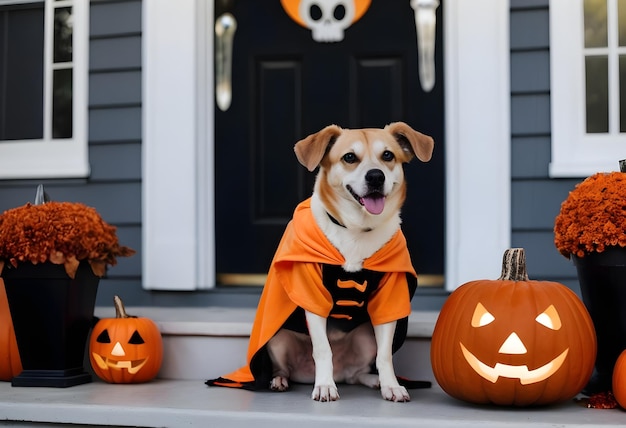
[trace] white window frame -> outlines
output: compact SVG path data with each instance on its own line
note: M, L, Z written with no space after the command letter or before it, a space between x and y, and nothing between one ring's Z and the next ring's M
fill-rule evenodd
M155 290L195 290L215 287L215 258L213 126L213 1L185 0L143 0L143 181L143 288ZM510 243L510 145L509 2L500 0L445 0L444 51L445 55L446 215L446 258L445 275L446 289L451 290L470 280L499 277L501 256Z
M67 0L61 1L45 0L44 27L44 134L43 139L11 140L0 141L0 179L70 178L89 176L90 171L88 157L88 114L89 0ZM73 79L73 129L71 138L52 138L52 95L54 16L54 9L69 6L73 8L73 53L72 57ZM8 4L25 3L24 1L0 1L0 5Z
M626 135L619 132L619 92L615 89L618 85L617 48L602 49L603 54L609 53L609 133L586 133L586 104L583 0L550 0L550 21L551 95L552 156L549 171L551 177L585 177L601 171L613 171L619 169L618 160L626 158ZM608 17L616 16L616 0L608 0ZM617 35L609 25L609 46L616 45ZM622 49L621 53L626 53L626 49Z

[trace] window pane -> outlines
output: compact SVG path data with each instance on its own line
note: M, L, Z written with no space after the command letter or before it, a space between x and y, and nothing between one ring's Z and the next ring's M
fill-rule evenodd
M54 63L67 62L72 62L72 8L69 7L55 9L54 20Z
M619 128L620 132L626 132L626 55L620 55L619 60L619 118L620 124Z
M590 56L585 58L586 84L586 125L587 133L608 133L608 56Z
M619 35L619 46L626 46L626 0L618 0L617 7L618 22L617 23Z
M606 0L584 0L584 17L585 39L585 48L602 47L606 47L608 43L607 40L607 5Z
M44 13L43 6L35 7L31 5L20 9L0 10L0 83L0 140L33 139L43 138L43 133L44 37Z
M53 138L72 138L72 132L72 69L60 69L53 72L53 103L52 132Z

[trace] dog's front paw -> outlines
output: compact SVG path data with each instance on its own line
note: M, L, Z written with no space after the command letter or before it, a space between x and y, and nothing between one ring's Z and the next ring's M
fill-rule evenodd
M383 398L389 401L400 402L406 402L410 401L410 396L407 391L405 387L397 385L399 386L381 386L381 394Z
M288 379L285 377L280 376L276 376L271 380L270 385L270 390L274 391L283 392L287 390L289 386Z
M333 382L331 385L315 385L312 393L310 397L314 400L323 402L334 401L338 400L340 397L336 386Z

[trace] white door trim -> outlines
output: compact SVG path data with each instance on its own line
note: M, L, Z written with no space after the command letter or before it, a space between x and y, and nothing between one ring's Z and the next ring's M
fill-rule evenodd
M445 278L446 289L451 290L470 280L499 277L503 251L510 246L511 229L510 212L510 89L509 2L500 0L447 0L445 4L445 83L446 165L446 258Z
M212 67L213 33L205 24L213 22L213 1L193 0L143 0L143 72L142 211L143 233L142 240L143 288L155 290L193 290L213 287L215 283L213 173L213 110Z
M212 24L214 20L211 0L145 0L143 4L143 193L143 286L148 290L191 290L214 287L215 283L213 172L213 145ZM496 278L499 274L500 258L510 242L510 103L509 80L509 2L500 0L446 0L444 9L446 167L446 289L451 290L471 279Z

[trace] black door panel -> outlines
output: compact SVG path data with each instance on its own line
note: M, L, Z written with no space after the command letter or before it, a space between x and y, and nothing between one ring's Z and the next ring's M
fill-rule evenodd
M409 0L373 0L370 8L362 18L345 31L345 39L337 43L319 43L312 40L311 31L293 22L282 8L279 1L237 0L225 3L227 8L216 5L216 17L226 10L236 16L237 28L234 43L232 104L225 113L216 108L216 244L218 281L221 273L266 273L283 231L296 205L312 192L314 176L297 162L292 148L298 140L332 123L348 128L381 127L393 121L405 121L416 129L434 137L436 142L433 158L429 163L414 161L405 168L408 178L408 196L403 212L403 226L418 273L442 275L444 267L444 192L443 77L441 20L443 4L438 9L436 60L436 86L426 94L419 85L414 15Z

